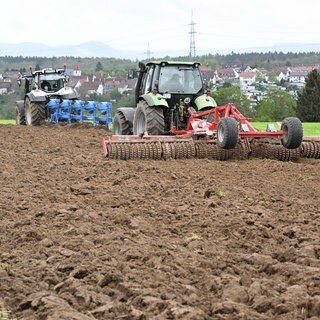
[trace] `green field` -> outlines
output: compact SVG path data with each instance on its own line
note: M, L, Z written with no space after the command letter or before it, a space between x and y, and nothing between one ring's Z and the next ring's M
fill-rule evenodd
M16 123L15 120L11 120L10 118L10 120L6 120L0 119L0 124L15 124Z
M320 123L303 123L303 126L304 136L320 136ZM259 130L265 130L267 126L268 123L266 122L251 122L253 126ZM15 120L1 120L0 118L0 124L15 124ZM279 126L275 123L274 122L276 129L279 129Z
M320 123L303 123L303 130L304 136L320 136ZM251 122L254 127L259 130L266 130L266 129L268 122ZM276 123L274 123L276 129L280 129L279 125Z

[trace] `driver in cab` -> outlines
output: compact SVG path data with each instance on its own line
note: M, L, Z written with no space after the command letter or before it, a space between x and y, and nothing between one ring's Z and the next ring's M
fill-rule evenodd
M173 74L171 78L164 84L164 87L166 91L171 92L183 91L183 86L180 81L180 77L179 74L175 73L176 74Z

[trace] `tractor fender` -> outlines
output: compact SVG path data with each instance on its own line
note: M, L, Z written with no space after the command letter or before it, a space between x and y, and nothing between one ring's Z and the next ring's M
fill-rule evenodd
M34 90L34 91L29 92L26 96L31 100L29 101L38 102L45 102L47 100L46 96L41 90L37 91Z
M203 94L195 99L195 103L198 111L202 110L201 109L210 107L211 108L217 107L217 104L215 100L210 96L206 94Z
M142 95L141 98L146 101L147 105L151 107L155 106L159 106L168 108L169 107L167 102L163 97L163 96L157 93L157 94L152 93L149 93Z
M79 97L79 96L78 92L74 89L70 87L66 86L67 87L62 88L58 91L54 93L49 93L48 96L57 97L61 97L64 99L70 99L70 100L74 99L78 99Z
M133 123L134 114L135 110L135 108L127 107L120 107L122 108L118 108L117 111L122 112L126 120L127 120L132 123Z
M16 102L16 106L19 108L20 112L24 112L24 108L25 106L24 100L19 100L17 101Z

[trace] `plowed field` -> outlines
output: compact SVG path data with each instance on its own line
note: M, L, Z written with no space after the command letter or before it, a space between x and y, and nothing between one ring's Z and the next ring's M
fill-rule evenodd
M320 172L320 160L302 158L296 163L262 159L219 161L203 159L160 161L125 161L107 160L102 156L101 139L107 132L97 128L69 126L51 126L33 127L2 125L0 129L0 312L9 311L9 319L28 320L40 319L57 320L127 319L319 319L320 315Z

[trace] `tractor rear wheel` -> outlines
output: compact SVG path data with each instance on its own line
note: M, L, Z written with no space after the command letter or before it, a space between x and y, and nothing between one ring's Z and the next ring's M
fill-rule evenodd
M23 108L19 108L19 106L16 106L16 124L19 125L26 125L26 121L25 112Z
M301 121L298 118L294 117L289 117L284 119L281 125L281 129L284 133L284 135L282 139L281 140L283 146L288 149L293 149L297 148L301 145L303 138L303 130Z
M26 124L28 125L35 126L40 125L42 121L46 119L46 115L45 104L42 102L35 102L31 101L28 97L25 100L25 116Z
M236 120L233 118L228 117L224 117L219 120L217 128L217 143L221 148L226 149L230 149L235 148L238 142L238 129Z
M208 122L213 123L214 121L214 113L211 113L207 115L202 118ZM205 111L212 110L215 108L213 107L206 107L202 109L201 108L200 112Z
M165 125L163 109L160 107L155 106L151 107L147 105L146 101L140 101L137 106L135 111L133 123L133 134L142 134L146 132L151 135L163 135L164 133Z
M113 122L113 134L116 135L131 135L132 133L132 123L125 115L122 111L117 111L115 114ZM131 110L128 112L132 113L130 112L134 113L134 109L132 107L132 112Z

